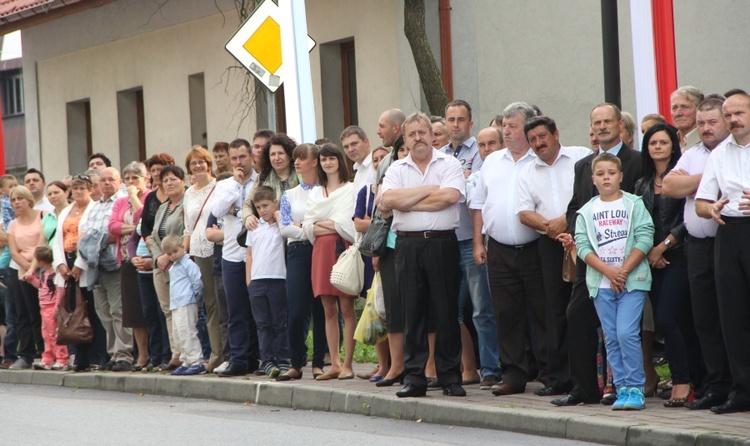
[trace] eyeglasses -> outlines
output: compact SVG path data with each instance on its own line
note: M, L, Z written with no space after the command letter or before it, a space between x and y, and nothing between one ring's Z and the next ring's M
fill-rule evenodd
M79 175L75 175L71 178L74 180L79 180L90 181L90 177L84 174L77 174Z
M189 163L189 167L194 167L207 164L205 160L194 160L196 161L192 161Z
M143 178L139 175L135 175L131 176L127 176L123 178L126 181L136 181L141 178Z

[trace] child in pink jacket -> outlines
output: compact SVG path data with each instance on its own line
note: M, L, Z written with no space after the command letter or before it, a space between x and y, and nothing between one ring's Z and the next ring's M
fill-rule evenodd
M54 282L55 274L52 264L53 260L53 253L51 248L47 246L40 246L35 249L34 256L37 265L40 269L38 273L31 272L22 278L38 289L38 293L42 324L42 334L45 345L41 363L34 364L34 369L45 370L59 370L68 371L68 349L66 345L58 345L56 340L58 307L65 293L65 287L56 286Z

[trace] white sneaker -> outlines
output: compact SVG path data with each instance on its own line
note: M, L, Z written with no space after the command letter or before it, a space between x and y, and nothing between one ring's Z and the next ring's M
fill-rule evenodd
M50 365L42 363L43 362L36 362L32 364L33 369L36 370L51 370L52 367Z
M225 361L219 366L213 369L213 373L216 374L223 372L227 370L230 364L229 361Z
M69 368L68 364L60 363L61 362L56 362L51 366L51 370L60 371L67 371L70 369Z

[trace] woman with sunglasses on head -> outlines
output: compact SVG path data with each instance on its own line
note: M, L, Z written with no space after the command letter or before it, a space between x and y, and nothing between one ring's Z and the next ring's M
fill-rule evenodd
M67 281L68 286L79 288L86 303L88 315L93 331L93 341L89 344L75 344L75 360L74 371L79 372L87 371L91 368L97 368L107 362L106 333L95 309L93 292L94 284L94 272L88 270L88 264L78 254L79 229L87 222L90 210L95 202L90 199L92 180L86 175L75 175L72 180L71 187L73 202L61 212L58 218L58 224L53 244L54 265L58 273L57 286L65 286ZM75 288L71 288L68 298L72 307L75 303Z

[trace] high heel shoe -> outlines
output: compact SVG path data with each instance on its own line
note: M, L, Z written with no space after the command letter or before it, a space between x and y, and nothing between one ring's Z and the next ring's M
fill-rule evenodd
M400 374L395 377L391 379L387 378L384 378L374 384L378 387L387 387L392 386L396 383L403 384L404 378L404 373L403 370Z
M686 403L694 401L694 391L692 383L689 386L689 390L688 394L684 397L680 398L672 398L664 402L664 407L671 408L684 407ZM674 392L674 388L673 386L672 392Z

